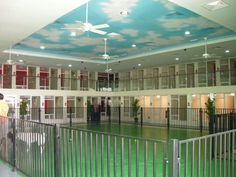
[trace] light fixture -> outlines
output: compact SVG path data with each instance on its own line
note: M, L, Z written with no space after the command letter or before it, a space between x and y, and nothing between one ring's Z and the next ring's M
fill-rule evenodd
M209 10L214 11L225 7L230 6L222 0L216 0L211 2L210 2L202 6L205 8Z
M230 96L235 96L235 93L230 93Z
M40 46L40 49L43 50L45 49L45 46Z
M185 31L185 36L189 36L190 35L190 31Z
M22 63L23 61L24 60L20 59L19 62Z
M124 10L120 12L121 15L126 16L130 13L126 10Z
M229 50L225 50L225 53L229 53L231 51Z
M134 44L130 45L134 48L136 47L136 44Z
M155 96L159 99L160 97L160 95Z
M194 94L192 94L192 97L196 97L196 95Z
M69 63L68 67L72 67L71 63L70 65Z
M141 65L139 62L138 66L140 67Z
M76 32L72 31L70 34L71 37L75 37L76 36Z
M177 61L180 59L178 57L174 59Z
M120 34L113 32L109 33L108 32L108 36L113 37L121 35Z

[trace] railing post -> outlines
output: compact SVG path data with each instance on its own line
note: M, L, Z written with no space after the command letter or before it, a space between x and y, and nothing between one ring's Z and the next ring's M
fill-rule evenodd
M119 118L119 125L121 122L121 107L119 105L119 110L118 111L119 115L118 120Z
M13 171L17 170L16 169L16 120L15 119L11 119L13 120L12 124L13 123L12 127L13 125L13 135L12 139L13 147Z
M60 146L60 125L58 124L57 123L54 127L54 165L55 163L54 169L55 177L61 177L61 161Z
M170 127L170 113L169 115L170 111L169 106L166 111L167 124L168 130Z
M69 113L70 125L71 128L72 126L72 108L70 106Z
M143 108L141 106L141 127L143 124Z
M41 110L42 109L38 108L38 116L39 114L38 118L40 124L41 122Z
M203 126L203 113L202 108L199 109L200 119L200 131L202 134Z
M178 177L179 175L179 161L180 163L179 156L179 141L176 139L172 139L170 142L169 148L168 159L168 177Z

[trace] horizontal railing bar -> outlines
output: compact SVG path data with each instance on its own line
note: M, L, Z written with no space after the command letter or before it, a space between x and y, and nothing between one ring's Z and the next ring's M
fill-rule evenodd
M92 130L80 129L82 128L66 127L62 126L60 127L66 129L70 130L79 131L83 131L88 132L95 133L99 134L104 135L114 136L122 138L129 138L134 140L138 140L137 139L142 141L146 141L160 143L166 143L166 141L161 140L157 140L149 138L144 138L136 137L125 135L121 135L113 133L101 132Z
M225 132L221 132L213 134L200 137L192 138L184 140L180 140L179 142L180 144L187 143L193 141L205 139L218 136L220 135L229 134L233 132L236 132L236 128L235 130L230 130Z

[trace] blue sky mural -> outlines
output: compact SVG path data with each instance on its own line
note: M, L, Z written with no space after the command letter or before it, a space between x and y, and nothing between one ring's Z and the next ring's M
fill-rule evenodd
M88 8L88 22L93 25L108 24L109 28L103 28L100 30L107 32L104 36L90 31L85 31L81 29L79 24L86 22L86 4L60 18L15 45L12 50L48 55L52 55L64 58L78 59L98 61L104 62L104 58L100 56L104 55L104 38L107 38L107 53L111 56L110 60L120 59L128 57L133 57L137 55L157 51L166 50L166 49L201 41L205 36L210 40L216 38L224 38L231 35L236 35L236 33L226 28L204 18L190 11L176 5L166 0L90 0ZM129 14L125 16L120 13L125 9ZM186 30L190 32L190 35L185 35ZM75 31L69 28L80 28ZM40 49L40 46L45 46L44 50ZM137 47L132 47L133 43Z

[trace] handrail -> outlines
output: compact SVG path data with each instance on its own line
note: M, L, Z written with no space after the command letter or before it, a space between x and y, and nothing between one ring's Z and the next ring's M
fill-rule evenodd
M235 132L236 132L236 129L232 130L231 130L223 132L216 133L208 135L207 135L200 137L192 138L184 140L180 140L179 143L181 144L190 142L198 140L200 140L208 138L215 137L219 135L229 134Z
M127 138L135 140L147 141L159 143L166 143L166 141L161 140L157 140L149 138L144 138L136 137L125 135L121 135L113 133L102 132L100 131L89 130L80 128L61 126L61 128L64 128L69 130L80 131L84 131L89 133L93 133L106 135L119 137L122 138Z

